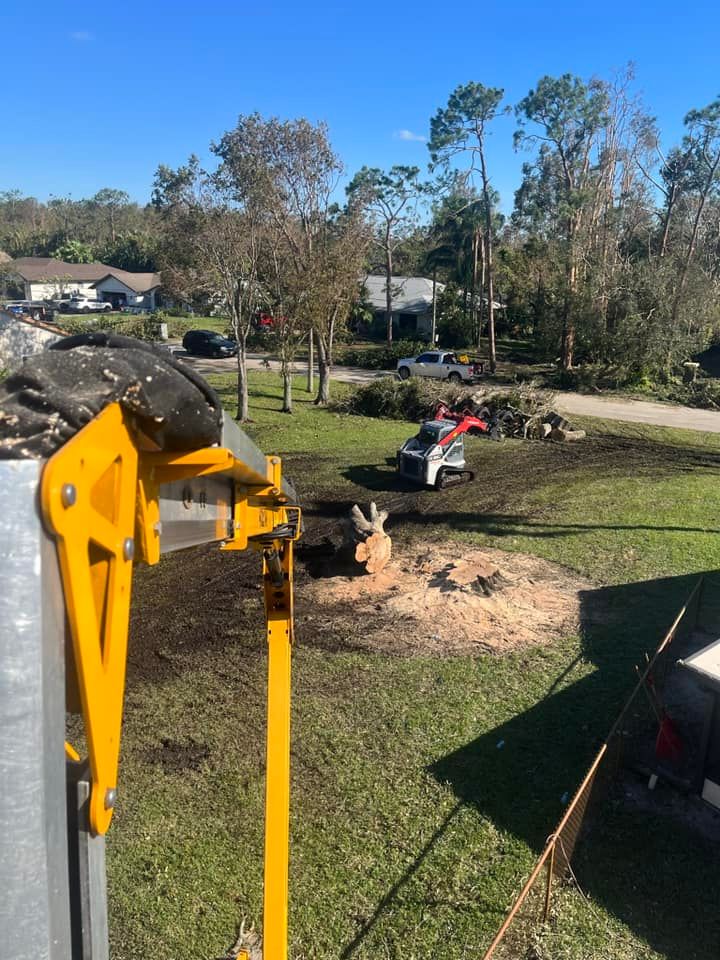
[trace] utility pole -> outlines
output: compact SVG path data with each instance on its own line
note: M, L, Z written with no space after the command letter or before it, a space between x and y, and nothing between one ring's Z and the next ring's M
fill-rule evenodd
M436 308L437 304L436 299L436 289L437 267L433 266L432 293L432 319L431 338L431 342L434 348L436 340Z
M311 394L314 390L314 329L312 326L309 331L308 340L308 356L307 379L307 392Z

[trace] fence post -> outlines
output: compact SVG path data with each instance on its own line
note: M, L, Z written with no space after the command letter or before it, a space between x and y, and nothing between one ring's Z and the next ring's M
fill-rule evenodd
M550 906L552 883L554 868L556 837L553 836L550 854L547 864L547 876L544 906L542 919L543 923L547 921Z

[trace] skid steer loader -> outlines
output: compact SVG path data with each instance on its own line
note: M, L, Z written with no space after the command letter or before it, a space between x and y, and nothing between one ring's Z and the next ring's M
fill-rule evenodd
M397 454L397 470L401 476L419 484L441 490L453 485L469 482L474 479L474 473L466 468L464 442L464 433L484 434L495 440L502 440L502 433L497 423L490 416L477 415L467 408L458 413L452 411L444 404L440 404L435 411L434 418L423 422L418 433L403 444Z

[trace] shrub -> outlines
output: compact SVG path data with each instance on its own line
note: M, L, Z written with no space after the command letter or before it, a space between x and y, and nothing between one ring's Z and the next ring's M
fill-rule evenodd
M398 360L406 357L415 356L429 349L429 344L422 341L401 340L395 341L391 345L378 348L346 348L336 353L336 362L344 365L361 367L365 369L394 369Z
M351 394L335 403L334 408L343 412L370 417L416 421L430 417L438 403L442 401L448 403L455 402L463 392L444 383L416 378L400 381L392 377L382 377L360 387Z
M720 409L720 379L708 377L699 379L691 383L684 383L676 379L662 392L664 398L690 406L699 408Z
M58 325L69 334L75 334L95 332L111 332L145 341L152 342L158 339L160 322L157 315L108 317L99 315L91 316L82 316L63 315Z
M401 420L420 421L433 415L438 403L443 402L452 407L474 404L487 407L493 412L510 407L529 415L543 414L551 410L553 395L540 390L533 384L523 384L510 388L461 388L434 380L413 378L403 381L390 377L383 377L364 385L333 405L335 410L362 416Z

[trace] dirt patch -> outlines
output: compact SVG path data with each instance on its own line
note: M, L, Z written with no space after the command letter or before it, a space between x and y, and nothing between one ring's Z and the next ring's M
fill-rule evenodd
M300 621L318 621L327 616L337 626L339 621L353 622L359 629L353 630L353 645L405 655L419 654L454 655L482 651L503 652L573 634L580 628L581 593L595 587L562 567L531 556L492 549L463 550L458 543L447 543L425 548L420 555L394 545L394 557L384 570L374 575L347 576L344 571L335 571L329 559L323 576L304 584L297 596L297 610Z
M188 770L199 770L211 754L208 746L191 739L180 741L164 738L158 746L148 750L146 754L146 759L149 763L161 765L164 773L168 775Z

